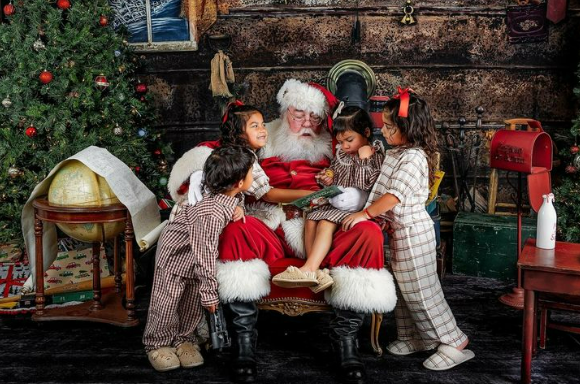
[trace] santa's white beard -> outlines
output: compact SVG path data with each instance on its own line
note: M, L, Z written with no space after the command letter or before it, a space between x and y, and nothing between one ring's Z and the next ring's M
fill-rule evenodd
M278 156L282 161L305 160L315 163L321 161L325 158L332 158L332 139L330 134L324 127L317 136L310 128L303 128L298 134L291 132L287 119L283 116L279 126L272 136L266 152L273 156ZM311 135L302 135L307 132Z

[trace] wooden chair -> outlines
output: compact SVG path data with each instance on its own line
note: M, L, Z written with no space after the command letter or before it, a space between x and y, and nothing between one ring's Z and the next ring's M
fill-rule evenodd
M550 319L550 311L554 310L580 313L580 296L574 296L550 294L543 293L539 295L538 302L538 311L540 316L539 339L539 346L542 350L546 348L547 328L556 329L567 332L578 334L580 334L580 325L576 325L559 322L555 322Z

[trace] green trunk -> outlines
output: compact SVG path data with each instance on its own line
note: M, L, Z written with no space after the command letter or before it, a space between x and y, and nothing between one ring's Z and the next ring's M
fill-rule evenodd
M517 238L516 217L499 216L476 213L460 212L455 218L453 230L453 248L452 269L454 274L459 274L483 277L489 277L513 281L517 280L517 271L516 267L517 259ZM536 219L522 218L522 247L527 238L536 238Z

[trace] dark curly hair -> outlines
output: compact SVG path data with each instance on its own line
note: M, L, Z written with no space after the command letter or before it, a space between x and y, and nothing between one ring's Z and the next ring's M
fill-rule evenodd
M250 116L256 113L263 115L259 109L250 105L238 105L230 102L222 119L222 124L220 125L221 137L221 141L222 145L239 145L248 147L248 141L242 136L245 132L244 129L247 121L249 120Z
M205 162L203 171L204 177L202 187L212 194L217 194L226 192L232 189L237 182L244 179L255 161L256 157L252 150L243 146L223 146L214 150Z
M333 122L333 129L332 134L335 138L339 133L343 133L347 131L353 131L358 133L369 140L372 135L372 131L373 123L368 113L359 107L355 106L349 106L344 108L338 116ZM368 128L368 132L364 131Z
M384 118L392 121L399 129L402 135L406 138L407 142L403 147L406 148L418 147L424 150L427 157L429 172L429 184L432 185L434 178L437 165L438 144L434 120L427 102L414 93L410 92L410 96L408 113L408 117L398 117L400 100L392 98L388 100L384 107L383 114Z

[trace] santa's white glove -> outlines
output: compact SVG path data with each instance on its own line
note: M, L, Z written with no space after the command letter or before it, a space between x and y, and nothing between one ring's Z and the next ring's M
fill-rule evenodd
M198 202L202 200L202 190L201 185L203 177L203 171L199 170L192 173L190 177L190 181L188 193L188 201L190 205L194 205Z
M337 187L344 192L334 197L329 199L329 202L333 207L343 211L354 212L360 211L364 206L368 197L368 193L362 190L356 188L350 187L343 188L345 187Z

